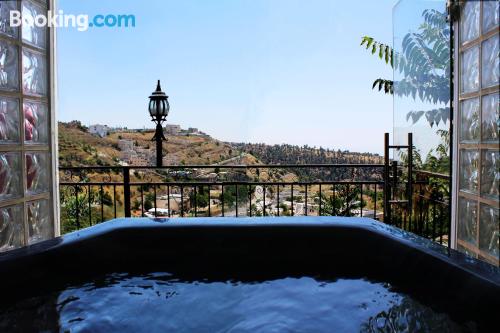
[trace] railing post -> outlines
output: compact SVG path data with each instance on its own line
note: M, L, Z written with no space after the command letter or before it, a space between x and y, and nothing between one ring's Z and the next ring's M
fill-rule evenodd
M412 133L408 133L408 183L407 188L408 194L407 192L408 208L408 213L409 229L412 230L412 208L413 199L412 201L413 195L413 137Z
M391 167L392 171L390 173L392 176L390 185L389 198L389 205L390 210L391 224L392 224L396 225L397 221L392 220L392 215L393 211L391 205L397 201L398 194L397 190L398 180L398 164L397 160L393 160L392 162L391 160ZM396 213L401 212L400 208L401 207L397 206L395 211ZM401 227L401 225L398 226Z
M383 176L384 186L384 191L383 195L384 203L384 222L391 225L391 212L389 200L390 200L390 187L389 170L390 166L389 165L390 161L389 156L389 133L385 133L384 140L384 172Z
M124 196L124 211L125 217L131 217L131 202L130 181L130 169L127 167L123 167L123 176Z
M81 227L80 223L80 219L79 214L80 216L79 207L78 190L78 185L75 185L75 194L76 212L76 221L77 229L79 230Z

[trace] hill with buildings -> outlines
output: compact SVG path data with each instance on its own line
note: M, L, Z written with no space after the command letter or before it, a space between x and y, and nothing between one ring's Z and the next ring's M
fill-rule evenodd
M108 128L107 132L91 133L90 128L83 126L78 120L68 123L59 123L58 129L59 145L59 160L60 166L85 166L108 165L135 165L139 166L154 165L155 157L155 146L151 139L154 131L148 130L132 130L123 128L115 129ZM219 141L195 129L182 130L169 132L167 127L167 140L163 145L163 149L166 154L163 165L214 164L237 157L240 153L230 144ZM245 163L255 163L251 158L240 162Z
M286 144L278 145L273 145L249 143L233 143L220 141L195 128L182 129L177 125L167 125L165 129L167 140L163 145L163 149L166 153L164 157L164 165L207 165L254 164L258 163L267 164L299 164L362 163L382 163L382 159L378 154L361 153L304 146L300 147ZM104 125L94 125L87 127L76 121L67 123L59 123L59 160L60 166L85 166L126 165L141 166L154 165L156 150L152 141L153 131L149 130L118 128L111 128Z

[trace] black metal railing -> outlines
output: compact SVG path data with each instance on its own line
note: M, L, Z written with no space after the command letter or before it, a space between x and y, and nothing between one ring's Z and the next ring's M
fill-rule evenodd
M411 170L413 175L410 183L404 168L396 162L391 162L389 169L383 164L318 164L296 165L235 165L231 166L213 165L170 166L161 168L140 166L60 167L61 232L68 232L118 217L163 216L167 217L258 216L351 216L370 217L446 244L449 230L448 198L442 194L448 180L447 176L421 171Z
M186 217L191 216L266 216L327 215L370 216L383 220L383 213L376 214L383 205L381 197L383 182L382 176L383 164L311 164L307 165L245 165L223 166L194 165L188 166L171 166L162 168L121 166L97 167L60 167L61 218L63 230L72 230L117 217L148 216L157 216L161 215Z

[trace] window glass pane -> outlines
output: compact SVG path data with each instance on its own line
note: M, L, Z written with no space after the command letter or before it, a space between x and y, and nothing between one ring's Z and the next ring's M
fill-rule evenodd
M25 102L23 106L23 110L25 119L25 139L27 143L48 143L48 110L46 105L40 103L32 102Z
M500 118L499 97L498 93L494 93L489 95L483 96L482 105L482 131L483 141L491 141L497 143L499 139L499 124Z
M473 99L466 100L461 103L460 116L460 142L475 142L479 141L479 101L478 97Z
M468 92L473 92L479 90L479 48L476 46L472 48L465 51L462 56L461 71L461 91L465 93Z
M460 190L473 193L478 193L478 178L479 152L472 150L460 150L460 163L459 168L460 186Z
M482 161L481 184L481 189L482 195L490 197L493 199L498 200L499 198L500 174L500 152L497 150L486 150L482 152Z
M496 26L499 24L499 14L500 2L496 1L484 1L483 4L483 33L485 33L491 30Z
M477 254L460 245L458 245L457 248L459 251L471 257L476 258L477 258Z
M19 114L19 101L16 99L8 98L4 97L0 97L0 144L12 143L16 143L20 141Z
M477 213L478 211L477 202L473 201L463 198L459 198L458 231L458 238L463 241L473 244L477 246Z
M19 247L23 245L24 232L23 231L23 209L22 205L17 205L8 207L0 208L0 252L8 250Z
M29 94L46 95L47 83L46 58L40 54L29 51L25 49L23 51L23 89L24 93Z
M19 91L18 63L18 51L17 47L6 42L0 40L0 89L4 90L13 91Z
M10 10L17 10L17 1L13 0L7 1L0 1L0 34L6 35L11 37L16 38L18 33L18 27L12 27L10 23Z
M45 6L48 4L48 0L33 0L33 1L41 4Z
M39 201L30 202L27 204L28 212L28 228L29 238L28 243L30 244L52 238L54 234L53 225L50 220L49 200L41 200Z
M22 30L22 37L23 41L41 48L46 48L46 27L37 27L36 25L30 26L23 23ZM22 14L23 18L25 17L31 21L34 21L35 17L41 14L45 14L45 10L40 6L33 3L29 1L23 1L22 10Z
M499 83L500 60L499 57L499 39L497 35L490 38L482 43L482 87L488 87L496 85Z
M481 204L480 221L480 243L479 245L480 249L497 258L499 257L499 224L500 222L499 209L483 204Z
M480 2L478 1L467 1L462 11L460 28L461 38L461 43L475 39L479 36Z
M29 194L33 194L43 192L47 192L49 189L49 155L46 153L26 153L26 178L27 190Z
M0 153L0 200L4 200L9 199L16 197L20 197L22 193L21 184L21 155L18 153Z

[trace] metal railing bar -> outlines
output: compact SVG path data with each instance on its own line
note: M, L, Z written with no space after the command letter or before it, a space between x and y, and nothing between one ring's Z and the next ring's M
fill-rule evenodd
M238 196L239 198L238 184L235 185L236 197L236 216L237 218L239 214L237 213L239 213L238 210L238 202L239 202L238 198L239 200Z
M210 218L211 216L211 187L212 186L208 185L208 214Z
M144 211L144 200L143 185L140 185L141 201L141 216L143 217L145 216Z
M159 216L157 214L157 196L156 185L153 185L154 201L153 199L154 205L154 213L155 217Z
M305 216L308 216L308 186L306 183L305 188Z
M319 184L319 216L322 216L322 184Z
M363 217L363 184L360 184L360 217Z
M221 212L223 218L224 216L224 184L221 184L221 205L222 203Z
M91 198L91 187L89 184L88 189L88 199L89 219L89 223L91 227L92 225L92 219Z
M170 200L170 187L171 186L167 185L167 203L168 217L171 217L171 213Z
M266 188L264 184L263 189L263 216L266 216Z
M104 221L104 209L103 198L104 194L103 189L103 185L101 185L100 188L100 198L101 214L101 222Z
M181 202L181 217L184 217L184 187L182 186L180 186Z
M277 215L279 218L280 214L280 185L277 185Z
M249 213L249 217L252 217L252 209L251 192L251 186L249 185L247 185L249 200L249 205L248 203L249 211L248 209Z
M117 216L117 212L116 195L116 185L113 185L113 197L114 213L114 218L118 217Z
M76 221L77 229L79 229L81 228L80 224L79 215L79 206L78 189L78 185L75 185L75 195L76 217Z

